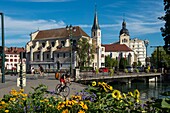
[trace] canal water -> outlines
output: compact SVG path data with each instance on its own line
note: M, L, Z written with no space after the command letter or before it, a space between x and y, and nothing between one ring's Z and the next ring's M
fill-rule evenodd
M163 98L166 96L162 96L161 93L168 91L170 91L170 79L168 80L164 80L156 82L153 82L145 83L141 81L135 81L130 84L115 83L117 84L112 83L109 85L112 85L114 89L118 89L119 90L122 92L126 93L130 91L132 92L136 89L138 89L140 92L142 101L143 100L147 100L149 98L154 97L158 99Z

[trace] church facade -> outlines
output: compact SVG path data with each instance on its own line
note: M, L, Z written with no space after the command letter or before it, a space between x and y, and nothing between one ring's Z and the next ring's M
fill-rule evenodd
M42 65L44 69L58 69L56 70L63 69L69 69L71 65L73 70L74 69L78 66L77 52L76 50L77 42L83 38L89 39L88 40L91 45L93 43L95 47L94 60L92 61L90 66L94 68L94 69L102 67L104 67L105 61L105 48L101 46L101 31L98 23L97 12L95 12L94 22L91 31L91 37L87 34L78 26L74 26L71 30L71 35L67 28L62 28L46 30L39 30L33 33L31 33L30 38L31 40L27 43L26 47L27 59L27 69L28 71L32 65L36 69L38 69L38 65ZM72 40L72 44L70 43Z

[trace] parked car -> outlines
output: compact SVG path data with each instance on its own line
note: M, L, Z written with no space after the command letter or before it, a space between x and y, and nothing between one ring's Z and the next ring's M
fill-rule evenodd
M126 66L126 68L128 71L128 72L132 73L134 70L132 66Z
M99 72L109 72L109 69L105 67L101 68L99 68Z

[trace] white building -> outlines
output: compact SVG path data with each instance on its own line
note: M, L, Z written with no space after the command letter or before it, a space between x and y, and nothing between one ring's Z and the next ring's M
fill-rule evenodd
M134 61L134 51L127 46L128 45L122 44L107 44L103 45L105 48L105 56L109 56L108 55L112 58L117 59L119 62L121 58L126 58L128 62L129 65L132 65Z
M139 61L143 64L141 65L147 65L145 64L146 54L146 47L144 43L144 40L136 39L138 38L130 39L130 37L129 32L127 28L126 29L126 24L125 20L123 20L122 25L122 29L120 30L119 41L120 44L124 44L126 45L133 50L135 55L134 56L134 62L137 62Z
M142 64L143 65L145 66L146 64L145 60L146 58L146 48L143 40L137 39L139 38L133 38L135 39L130 39L130 42L129 47L133 50L136 55L137 59L137 63L139 60Z
M25 48L21 47L23 48L14 47L10 47L10 48L5 47L5 69L8 70L16 70L20 62L20 52L25 52ZM25 64L26 60L27 59L23 59L23 64Z

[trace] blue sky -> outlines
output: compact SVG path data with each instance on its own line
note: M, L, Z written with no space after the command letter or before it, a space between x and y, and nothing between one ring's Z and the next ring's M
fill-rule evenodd
M130 34L130 38L138 38L142 40L149 39L148 54L149 56L153 52L154 48L150 48L150 46L160 46L164 45L163 37L161 35L160 29L165 23L157 18L164 15L163 7L163 0L1 0L0 5L0 12L4 12L5 30L5 46L9 47L13 46L20 47L22 46L25 47L26 43L30 40L29 36L31 32L34 32L39 29L40 30L64 27L71 24L74 26L79 26L91 37L91 28L93 23L95 7L95 3L97 5L97 9L99 24L101 28L102 34L102 43L106 44L115 42L119 40L119 33L122 27L122 22L124 17L127 24L127 28Z

